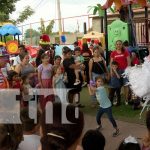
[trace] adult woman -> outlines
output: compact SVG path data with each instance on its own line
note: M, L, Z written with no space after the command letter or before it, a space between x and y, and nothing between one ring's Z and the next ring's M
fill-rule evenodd
M103 80L106 76L106 72L107 74L108 72L104 58L102 57L99 50L99 46L95 46L93 50L93 58L90 59L89 64L89 76L90 80L91 80L95 81L95 78L98 76L102 76Z
M21 63L16 66L15 69L15 70L20 76L29 75L31 80L31 86L33 86L34 88L35 84L35 69L29 62L29 57L28 53L22 53L20 56Z
M49 123L45 122L50 119L52 119L50 115L46 114L46 112L50 112L52 110L48 110L52 108L48 107L47 106L47 110L42 113L40 125L41 137L41 148L38 149L41 150L76 150L83 128L84 124L84 120L83 113L79 111L78 113L78 117L75 117L76 108L72 105L67 105L59 103L53 103L53 116L55 116L53 119L53 123ZM62 116L63 111L61 110L64 109L66 110L64 114Z
M74 61L74 58L72 56L71 49L67 47L63 47L63 51L64 59L63 63L64 71L66 72L67 76L68 83L67 81L66 86L69 90L68 97L70 103L73 103L73 100L76 93L78 95L78 99L79 97L79 93L81 90L82 82L83 80L80 74L79 77L79 78L81 82L79 83L81 84L75 85L74 85L76 77L75 74L75 69L80 69L80 65L76 65ZM79 99L77 101L79 102Z
M87 83L89 83L89 64L88 66L89 62L89 61L92 56L92 54L88 47L87 43L83 43L82 48L82 55L84 58L84 60L85 70Z
M116 61L118 64L118 68L122 74L123 72L124 74L124 71L127 67L131 65L130 55L128 51L125 48L124 50L123 44L121 40L117 40L119 41L116 41L116 50L111 53L110 58L110 64L114 61ZM128 80L125 78L122 79L123 81L122 85L124 86L125 102L125 104L128 105L128 93L129 89L128 84Z

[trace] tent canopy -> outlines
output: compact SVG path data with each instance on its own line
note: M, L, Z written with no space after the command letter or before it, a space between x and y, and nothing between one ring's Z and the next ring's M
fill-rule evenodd
M93 39L91 40L96 39L98 39L100 43L101 42L102 43L102 47L105 48L105 37L104 33L100 33L95 31L91 31L90 33L86 34L82 37L82 41L84 41L88 39Z
M11 24L5 24L7 25L3 25L0 29L0 35L2 36L15 35L21 35L21 33L19 29L15 26Z
M89 33L84 35L82 39L99 39L104 36L104 33L100 33L95 31L93 31Z
M121 6L127 5L131 3L134 4L138 4L142 6L142 7L146 7L147 5L147 0L107 0L106 2L102 7L103 9L107 9L111 7L113 3L115 4L116 8L116 10L120 10Z

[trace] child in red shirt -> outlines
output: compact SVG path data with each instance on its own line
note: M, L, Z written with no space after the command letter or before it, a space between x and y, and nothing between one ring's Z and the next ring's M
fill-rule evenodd
M140 63L137 53L134 51L132 51L131 54L131 65L133 66L141 64Z

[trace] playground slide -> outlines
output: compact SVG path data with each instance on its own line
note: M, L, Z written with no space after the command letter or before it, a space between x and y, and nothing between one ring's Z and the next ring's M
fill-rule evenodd
M147 0L107 0L106 2L102 7L103 9L107 9L111 7L114 2L116 9L117 10L119 10L120 9L122 5L126 5L130 3L137 4L141 5L143 7L147 6Z

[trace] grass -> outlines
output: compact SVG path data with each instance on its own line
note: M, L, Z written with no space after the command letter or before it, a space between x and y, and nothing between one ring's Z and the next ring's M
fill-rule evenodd
M139 119L139 115L141 110L133 110L131 105L126 106L122 101L122 105L117 107L113 106L113 114L116 119L119 120L127 122L142 124L146 123L145 122L144 118L145 114L143 112L142 119ZM91 108L91 102L90 97L88 91L88 89L87 88L83 88L82 92L81 93L81 103L86 106L85 107L81 109L84 113L89 115L96 116L97 111L98 107L97 105L97 108ZM123 97L122 100L123 102ZM105 118L105 115L104 116Z

